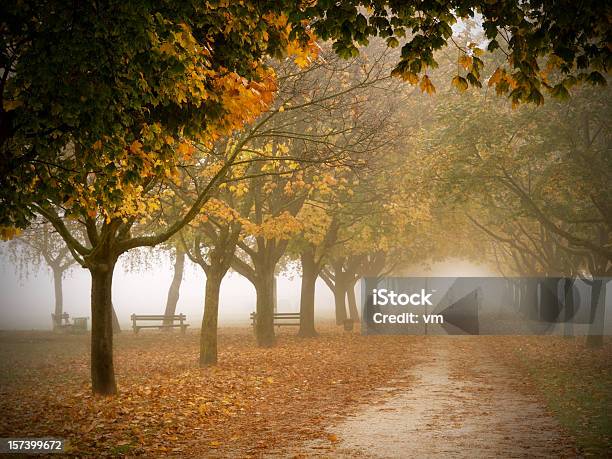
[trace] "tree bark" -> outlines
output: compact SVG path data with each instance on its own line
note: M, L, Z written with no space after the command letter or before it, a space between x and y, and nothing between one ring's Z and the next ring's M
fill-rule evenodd
M359 322L359 314L356 301L355 288L355 283L352 283L352 285L349 283L347 290L347 295L349 311L349 316L352 321L356 323Z
M172 318L175 314L180 292L180 288L183 276L185 259L186 254L180 247L176 247L175 254L174 273L172 281L168 291L167 301L164 316L165 316L164 323L166 325L171 325L173 322ZM165 330L169 331L173 328L166 328Z
M255 286L257 299L256 302L256 318L255 333L258 346L263 347L270 347L274 345L276 340L275 335L273 319L274 307L274 267L262 265L256 272Z
M109 395L115 394L117 390L115 379L113 361L113 327L112 282L114 263L108 263L94 266L90 270L92 279L91 300L92 325L91 340L91 367L92 389L94 394Z
M318 270L316 269L315 254L313 249L305 249L301 255L302 274L301 283L300 308L300 326L298 334L303 337L312 337L317 336L314 317L316 281L318 276Z
M61 317L63 313L63 290L62 285L63 271L58 268L52 267L54 279L55 308L54 309L55 319L53 325L54 329L61 326L62 321Z
M121 332L121 328L118 319L114 305L112 305L112 324L113 334L117 334Z
M335 312L336 321L336 325L342 325L347 318L346 301L345 302L346 294L346 283L343 278L342 274L336 273L335 277L334 290Z
M210 268L206 274L204 315L203 315L200 340L200 353L199 364L201 368L209 365L213 365L217 363L217 331L219 300L221 283L225 273L216 272Z
M606 281L602 279L593 279L591 294L591 321L586 341L586 346L590 348L601 348L603 344L605 313Z

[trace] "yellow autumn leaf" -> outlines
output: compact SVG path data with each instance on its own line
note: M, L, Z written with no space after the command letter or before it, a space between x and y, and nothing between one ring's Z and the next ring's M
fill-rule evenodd
M294 60L294 62L299 68L303 69L309 66L310 65L310 61L309 61L307 56L299 55Z
M9 227L0 227L0 239L6 241L18 236L21 234L21 230L19 228Z
M463 92L468 88L468 84L464 77L457 75L452 80L451 84L458 89L459 92Z
M19 106L23 105L23 102L19 100L4 100L3 103L3 107L6 112L13 110L19 107Z
M177 149L177 152L182 155L184 159L188 159L192 154L193 152L193 148L190 144L186 142L181 142L183 143L180 143Z
M422 92L425 92L430 95L435 93L435 87L427 75L424 75L422 78L419 86Z
M404 72L402 75L403 80L409 82L409 83L414 85L418 83L419 79L417 74L412 72Z
M471 68L472 64L472 58L466 54L464 54L459 57L458 62L464 69L468 70Z
M173 44L169 43L170 42L165 42L159 47L159 51L162 53L172 55L176 54Z
M135 153L141 150L142 148L142 143L141 143L137 140L135 140L130 146L130 151L133 153Z
M499 67L498 67L491 76L488 81L488 86L492 86L500 82L502 78L503 74L503 70Z

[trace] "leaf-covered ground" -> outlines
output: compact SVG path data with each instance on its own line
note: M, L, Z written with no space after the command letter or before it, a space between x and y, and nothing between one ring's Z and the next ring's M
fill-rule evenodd
M294 330L281 331L278 346L268 349L256 348L250 329L221 330L219 366L203 369L197 368L198 336L194 332L182 337L179 333L145 332L135 336L126 331L116 339L115 365L120 394L114 398L94 397L89 392L88 337L37 332L0 332L0 437L35 437L52 436L68 439L70 452L79 455L197 455L242 456L282 450L285 446L304 439L326 437L324 426L331 418L345 413L360 402L371 389L383 385L396 375L410 368L422 345L417 337L362 337L358 335L325 331L317 339L303 339L293 336Z
M447 442L451 429L462 429L476 412L485 422L473 424L484 433L489 428L501 435L500 446L517 436L529 448L529 436L505 424L504 417L520 409L511 400L531 400L549 409L540 416L547 426L554 416L564 429L551 436L556 445L586 455L605 456L611 453L610 418L612 411L612 340L608 339L603 350L585 350L583 340L552 337L471 337L362 336L340 332L334 327L322 327L323 334L314 340L294 337L295 330L282 330L276 348L257 349L250 329L223 329L220 334L220 365L203 369L197 368L198 333L122 333L116 340L116 370L120 393L116 398L92 397L89 387L88 336L63 335L41 332L0 332L0 437L59 437L69 440L69 453L82 456L122 455L224 457L309 455L303 445L316 445L313 456L340 452L344 438L334 430L348 414L352 416L377 403L393 405L405 395L424 393L426 428L410 441L427 443L426 431L439 432L449 451L465 451L466 445ZM447 390L438 386L433 375L426 375L428 367L447 368ZM507 407L499 411L498 392L509 391ZM533 420L526 417L518 422L527 434ZM443 408L437 415L430 407L438 405ZM387 392L374 389L393 388ZM490 387L496 381L500 388Z

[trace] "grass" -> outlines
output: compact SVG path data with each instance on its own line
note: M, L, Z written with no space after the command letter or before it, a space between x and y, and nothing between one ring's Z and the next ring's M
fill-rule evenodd
M545 400L551 412L565 429L574 436L580 452L586 456L605 457L612 457L612 339L607 338L603 348L594 350L585 348L583 337L571 338L549 337L521 337L514 348L517 359Z

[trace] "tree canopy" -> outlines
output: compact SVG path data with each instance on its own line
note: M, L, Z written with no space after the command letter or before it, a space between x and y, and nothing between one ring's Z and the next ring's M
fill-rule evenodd
M479 17L487 39L463 48L465 73L455 77L456 86L481 85L482 51L502 49L507 58L491 78L500 93L508 93L514 102L542 102L542 89L562 97L579 80L602 84L610 62L608 10L605 2L505 1L495 2L471 1L268 1L110 2L29 1L7 2L0 8L0 53L2 105L0 109L1 227L24 227L36 211L30 205L52 199L67 209L82 208L93 215L97 203L105 217L126 216L128 204L111 212L104 204L134 203L144 180L169 173L176 165L176 157L189 152L188 139L209 142L258 115L270 102L275 86L274 77L263 60L292 53L305 66L313 52L312 37L333 41L335 51L342 57L355 56L371 36L384 37L389 47L403 46L393 73L431 92L435 90L427 71L437 66L434 53L452 40L452 28L459 18ZM85 186L87 174L96 174L96 183Z

